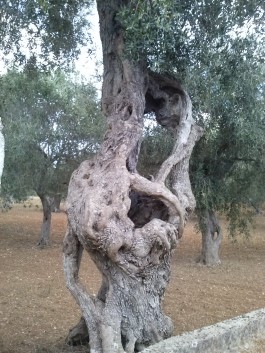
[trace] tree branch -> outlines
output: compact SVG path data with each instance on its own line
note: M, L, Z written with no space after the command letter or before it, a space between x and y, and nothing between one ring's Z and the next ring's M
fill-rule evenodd
M179 238L182 236L184 228L184 211L181 206L179 199L166 188L163 183L157 182L153 182L143 177L138 174L131 174L130 178L131 182L131 186L133 190L144 193L148 195L152 195L162 201L168 208L170 217L169 222L173 224L175 223L175 219L176 215L179 215L179 224L178 226Z

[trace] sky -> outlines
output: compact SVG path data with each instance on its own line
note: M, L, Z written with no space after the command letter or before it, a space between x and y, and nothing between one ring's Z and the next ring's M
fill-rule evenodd
M99 22L97 10L95 4L91 10L91 15L89 16L89 20L91 24L91 33L93 41L94 53L90 58L87 52L87 48L82 48L81 53L78 59L75 64L77 72L83 77L87 80L91 80L92 82L96 84L97 88L100 88L101 83L96 82L94 75L101 74L103 69L101 63L102 57L102 53L101 42L99 32ZM6 72L6 68L4 62L0 60L0 74L4 74ZM27 48L25 43L25 52L27 52Z
M79 59L76 62L76 68L79 73L87 79L92 78L98 73L96 72L102 73L102 67L101 63L102 57L102 50L100 37L99 30L99 21L96 6L94 6L89 17L89 20L91 24L91 32L94 45L95 49L95 54L91 57L88 56L86 52L87 50L86 48L82 48Z

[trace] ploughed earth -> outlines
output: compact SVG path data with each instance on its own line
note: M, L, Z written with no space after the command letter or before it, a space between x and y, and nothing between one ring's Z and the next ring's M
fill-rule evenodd
M36 247L42 219L42 212L37 199L15 206L10 212L0 214L0 353L33 353L76 352L75 348L64 349L64 340L70 327L76 324L80 317L79 308L65 286L62 262L62 244L66 226L66 216L64 212L53 214L52 227L52 245L46 249L40 250ZM194 228L195 221L191 220L186 227L184 235L173 255L171 280L164 299L164 311L174 320L175 335L218 322L257 309L265 307L265 215L257 215L251 230L251 236L248 240L239 236L236 242L230 242L224 228L225 235L221 249L222 264L218 267L210 268L196 264L195 259L199 255L201 238ZM100 284L100 275L89 257L85 253L81 268L81 278L90 292L96 294ZM254 353L265 353L265 342L260 341ZM241 352L254 352L254 350L244 350Z

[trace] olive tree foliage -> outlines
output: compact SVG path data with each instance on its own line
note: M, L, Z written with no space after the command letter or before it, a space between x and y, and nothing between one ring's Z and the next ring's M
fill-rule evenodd
M210 57L227 50L236 35L251 29L260 38L264 38L265 30L263 25L265 17L263 0L237 0L232 2L228 0L198 1L150 0L152 1L131 1L128 5L126 4L120 14L120 19L126 30L126 52L136 60L141 57L142 53L146 56L149 67L154 70L174 74L183 82L194 72L194 68L201 68L201 74L209 61Z
M52 205L55 196L65 196L70 175L82 160L95 153L98 148L104 125L97 101L95 88L89 84L76 83L70 80L61 72L49 74L27 69L23 72L10 71L0 78L1 86L1 113L3 120L6 143L6 159L3 177L2 190L3 195L19 200L34 192L40 197L43 208L43 222L40 234L39 245L43 246L49 244Z
M233 36L225 48L216 52L209 51L209 57L204 67L197 67L187 78L194 96L194 106L196 110L197 117L203 125L205 132L204 136L196 147L192 160L192 181L197 203L197 212L199 223L199 228L202 234L202 251L198 260L204 264L213 265L220 263L219 250L222 238L222 231L216 213L223 212L229 222L229 234L234 237L238 233L249 234L251 217L249 210L249 201L256 202L264 198L264 180L260 176L264 168L263 152L264 146L264 37L253 32L253 27L248 33L244 33L239 36ZM203 79L198 81L199 76Z
M225 78L225 82L218 82L226 88L218 88L215 81L217 101L212 104L208 112L209 116L205 118L205 134L194 152L192 160L192 180L197 201L197 211L200 229L203 236L202 251L199 261L205 264L214 265L219 263L219 249L222 237L221 228L217 218L216 212L223 213L229 222L229 234L234 238L239 233L249 234L251 217L249 200L253 200L254 204L264 198L264 180L261 176L264 166L264 161L262 157L264 150L264 135L265 131L264 118L264 97L261 97L261 80L265 80L258 68L252 68L249 62L240 65L230 71L230 75Z
M194 117L204 129L204 136L195 147L192 162L192 183L197 202L197 212L202 239L202 253L199 259L202 263L213 264L219 263L219 248L222 237L221 228L216 215L216 211L224 211L229 221L229 230L231 235L244 232L248 234L250 217L249 208L249 199L255 205L257 196L261 202L264 186L260 171L264 168L260 154L263 149L264 124L263 120L264 104L264 4L259 1L236 1L232 3L227 1L178 2L162 1L138 2L135 7L134 15L130 16L131 9L125 7L122 15L127 26L128 37L130 41L127 50L130 55L136 55L134 47L140 47L144 41L143 49L147 54L149 66L169 75L177 75L188 89L192 97ZM160 129L158 135L154 129L143 144L143 169L148 169L151 173L160 160L157 155L164 152L173 142ZM152 14L155 18L152 24L144 25ZM171 36L172 28L176 36Z
M90 12L91 0L81 0L77 1L65 0L0 0L0 48L2 55L1 59L9 63L23 64L27 61L28 57L34 55L39 65L46 67L52 65L58 67L63 65L66 69L68 64L79 55L81 46L87 45L91 52L91 37L89 32L90 26L88 19L88 15Z

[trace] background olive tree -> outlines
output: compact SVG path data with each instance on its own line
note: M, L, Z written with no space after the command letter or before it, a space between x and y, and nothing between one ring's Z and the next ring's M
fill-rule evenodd
M0 0L0 30L1 38L0 42L1 58L7 65L24 65L30 57L34 56L36 62L41 69L60 68L68 69L72 65L80 53L80 49L86 45L88 52L92 52L90 29L90 24L87 19L91 9L92 0L80 0L76 1L66 0L58 0L54 1L48 0L10 0L12 1Z
M208 88L215 92L214 98L209 97L209 107L204 118L205 134L197 146L192 159L192 180L197 202L197 212L200 230L202 234L202 252L199 260L204 264L215 265L219 263L219 247L223 236L216 212L223 213L229 222L229 233L233 238L239 233L248 235L250 230L250 223L253 213L250 207L250 199L256 205L264 197L264 180L261 176L264 169L264 135L265 131L264 120L264 93L263 89L264 79L263 64L252 55L256 42L249 42L241 49L240 56L238 51L228 53L229 66L221 71L217 80L208 83ZM245 56L245 51L250 53L249 57Z
M52 74L44 73L26 66L24 72L11 71L0 78L1 84L1 114L3 119L6 142L6 160L3 178L3 195L18 200L36 193L40 198L43 209L43 221L38 244L43 247L49 243L52 208L56 198L66 197L67 188L71 174L82 160L94 154L98 148L103 128L103 122L97 100L97 94L95 89L91 84L87 84L74 82L68 78L60 71Z

